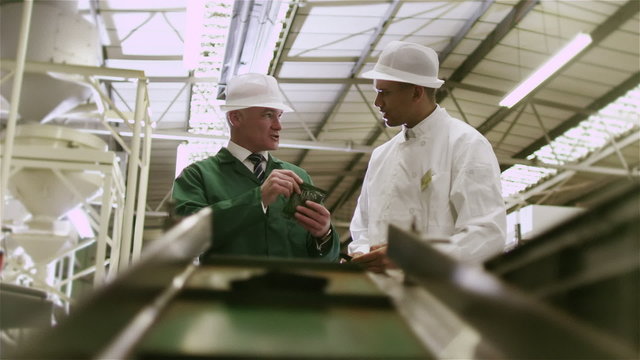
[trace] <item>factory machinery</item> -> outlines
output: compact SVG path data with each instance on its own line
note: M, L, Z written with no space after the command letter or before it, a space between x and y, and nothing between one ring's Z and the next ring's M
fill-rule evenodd
M1 3L0 83L0 235L0 339L14 342L20 334L6 334L6 330L25 323L23 313L42 308L68 311L77 296L87 288L101 286L136 261L141 252L151 145L151 126L146 79L143 71L100 67L96 27L79 13L75 1L9 1ZM123 111L123 104L116 105L108 95L109 82L132 82L136 90L136 103L132 112ZM110 136L100 137L84 132L103 128ZM121 132L132 131L131 141L124 141Z
M244 359L637 359L639 354L638 331L640 186L635 186L610 197L598 206L558 226L513 251L497 257L481 266L463 265L436 251L420 235L390 226L388 253L400 268L385 275L369 274L351 264L332 264L304 261L222 257L200 264L196 257L211 244L211 215L209 208L185 219L152 244L139 262L106 286L99 289L59 325L36 336L5 355L10 358L185 359L211 358Z

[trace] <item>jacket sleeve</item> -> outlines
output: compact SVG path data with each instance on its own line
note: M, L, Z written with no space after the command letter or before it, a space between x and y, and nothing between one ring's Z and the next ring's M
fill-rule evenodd
M473 262L481 262L503 250L506 239L506 214L500 188L500 173L497 161L489 143L481 139L475 140L453 159L452 183L449 197L456 214L454 234L451 238L453 249L447 249L450 254L462 261Z
M315 238L309 234L308 237L308 249L309 253L315 256L323 259L329 262L337 262L339 259L340 243L339 236L334 226L331 224L331 231L332 231L330 240L325 244L319 247Z
M183 216L190 215L207 206L211 207L215 215L213 219L213 225L217 240L214 244L213 249L224 246L225 242L236 237L238 233L255 231L260 232L264 231L265 215L262 209L259 187L251 189L233 198L219 201L212 204L207 199L203 173L196 167L187 167L174 182L173 191L173 198L175 202L175 210L177 214Z
M316 240L309 232L307 240L308 248L309 253L330 262L336 262L339 260L340 244L339 235L332 223L331 226L331 230L332 234L328 244L326 244L322 247L318 247ZM302 174L298 173L303 179L305 181L313 185L313 182L311 178L307 173L303 171Z
M191 166L184 169L180 175L174 181L172 192L172 198L175 203L175 211L177 215L184 216L190 215L209 205L206 198L205 193L204 180L201 172L196 168Z

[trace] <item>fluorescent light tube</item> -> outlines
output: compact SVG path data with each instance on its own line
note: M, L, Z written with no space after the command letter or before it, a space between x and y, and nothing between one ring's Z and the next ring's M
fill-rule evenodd
M504 98L499 103L500 106L511 107L516 104L543 82L583 50L593 41L589 34L579 33L565 46L555 55L546 62L523 82L512 91Z

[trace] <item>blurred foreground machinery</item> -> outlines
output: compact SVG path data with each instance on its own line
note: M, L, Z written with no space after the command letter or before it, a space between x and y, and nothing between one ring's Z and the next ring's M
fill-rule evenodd
M353 266L326 263L222 257L202 265L193 260L211 243L211 212L207 209L182 221L153 245L139 263L97 292L61 324L7 354L11 358L123 358L146 359L170 358L193 359L432 359L459 358L470 359L638 359L638 208L640 192L637 186L550 231L525 246L489 261L484 267L463 265L438 252L417 234L390 227L388 252L402 270L381 276L366 273Z
M627 343L635 349L637 359L640 352L640 184L617 190L597 207L550 230L524 245L485 264L486 269L508 283L517 287L532 297L551 305Z

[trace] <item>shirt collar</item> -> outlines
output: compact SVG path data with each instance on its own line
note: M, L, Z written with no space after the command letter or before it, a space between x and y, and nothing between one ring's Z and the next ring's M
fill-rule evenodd
M440 117L443 111L443 110L440 106L436 104L435 110L428 116L412 128L408 128L403 124L403 130L405 134L405 142L412 138L419 138L427 136L429 132L430 123L432 123L434 119Z
M227 146L228 151L236 158L240 161L243 162L246 160L248 156L252 154L252 152L246 149L230 140ZM268 159L269 154L268 151L262 151L257 153L261 154L264 158L264 159Z
M404 131L403 129L405 141L408 141L415 138L416 136L414 130L405 126L404 127Z

